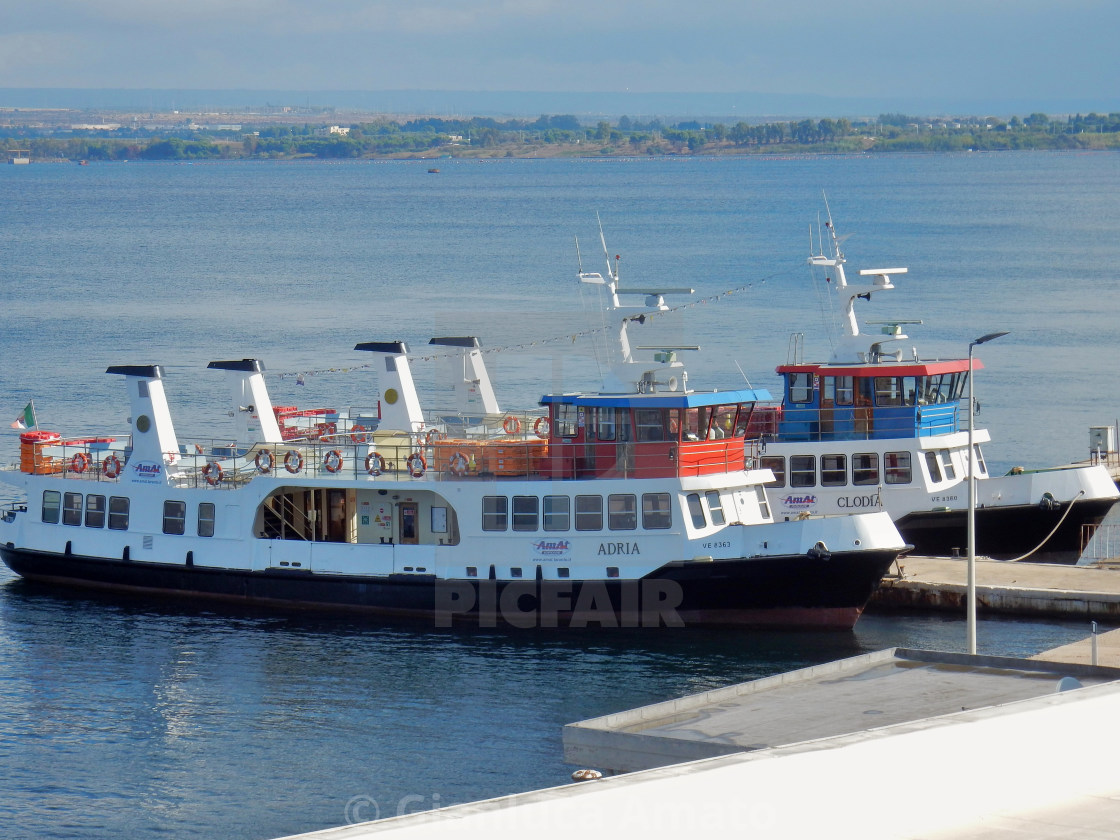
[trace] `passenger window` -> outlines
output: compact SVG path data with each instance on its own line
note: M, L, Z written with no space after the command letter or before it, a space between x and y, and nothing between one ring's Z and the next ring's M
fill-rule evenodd
M976 476L987 475L986 466L979 444L974 444L974 449L976 461Z
M508 525L507 521L508 499L503 496L484 496L482 510L482 527L484 531L506 531Z
M769 520L771 515L765 490L762 486L756 484L755 489L760 513L763 519Z
M601 496L595 495L577 495L575 501L575 526L577 531L595 531L602 530L603 524L603 501Z
M49 490L43 492L42 513L42 519L43 523L56 524L60 521L61 501L61 493L58 491Z
M128 530L129 522L129 511L130 503L128 497L109 497L108 523L109 529L116 530Z
M858 453L853 455L852 471L854 485L877 485L879 481L879 457L877 453Z
M78 526L82 525L83 497L81 493L64 493L64 499L62 515L62 520L64 525Z
M643 528L648 530L659 529L669 529L672 525L672 519L670 493L651 493L642 495Z
M766 486L780 488L785 486L786 482L785 456L762 456L760 459L760 467L766 469L770 469L775 476L774 481L768 482Z
M539 501L536 496L513 496L513 531L536 531L538 527L538 519Z
M912 475L911 456L909 452L904 451L900 452L888 452L884 454L885 480L887 484L908 484L912 482Z
M847 484L846 463L846 455L821 455L821 486L843 486Z
M203 502L198 505L198 519L197 528L198 536L203 537L213 537L215 532L215 515L216 507L214 503Z
M632 494L611 494L608 498L608 529L613 530L635 530L637 526L637 503L636 496Z
M183 535L185 532L185 523L186 503L181 501L176 501L168 500L164 502L163 527L163 533L170 535Z
M925 459L930 478L933 483L940 483L943 479L939 460L936 452L928 450L925 454Z
M806 455L790 456L789 463L789 482L791 487L811 487L816 486L815 456Z
M85 526L93 528L103 528L105 524L105 518L106 510L105 505L106 497L102 495L97 495L91 494L86 496L85 522Z
M543 498L543 527L545 531L568 531L570 527L570 497L561 495L550 495Z

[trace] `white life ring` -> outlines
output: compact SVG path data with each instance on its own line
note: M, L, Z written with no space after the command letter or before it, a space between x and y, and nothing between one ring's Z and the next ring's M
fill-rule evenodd
M274 464L274 457L270 449L263 449L257 453L255 460L255 465L259 473L266 474L272 471Z
M371 452L366 456L365 463L365 468L368 474L372 476L379 476L385 468L385 462L383 457L377 452Z
M547 439L550 433L550 422L548 418L544 417L538 417L534 423L533 430L535 435L540 438Z
M323 461L323 465L326 470L331 473L336 473L342 468L344 461L340 451L336 449L327 452Z
M289 450L285 456L284 465L287 471L292 474L296 474L300 472L303 466L303 456L296 450Z
M469 462L466 456L461 452L455 452L449 460L449 470L453 476L464 476L468 472L469 466Z
M406 463L409 473L413 477L418 478L423 475L427 465L422 453L415 452L408 456Z
M103 473L106 477L111 479L116 478L120 475L121 469L121 464L116 455L111 455L104 459L102 465Z
M521 422L517 417L510 415L505 418L503 422L503 429L507 435L512 435L518 434L521 430Z
M202 468L202 475L211 486L216 486L222 481L223 475L223 471L221 465L215 461L210 461Z

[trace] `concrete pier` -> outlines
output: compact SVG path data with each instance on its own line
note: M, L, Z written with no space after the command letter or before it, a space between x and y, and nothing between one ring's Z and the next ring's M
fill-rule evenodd
M1022 562L1016 563L977 558L976 565L978 613L1046 616L1120 622L1120 570L1095 567ZM871 602L874 608L929 609L964 612L967 587L967 560L963 558L914 557L902 557L884 580Z
M652 725L683 744L707 744L735 752L596 780L302 835L309 840L358 840L388 835L415 840L456 838L567 840L572 837L640 837L644 840L680 840L681 836L772 838L836 837L863 840L990 840L997 837L1100 838L1120 836L1120 777L1114 769L1120 745L1120 670L1047 662L893 649L611 716L621 725L614 734L638 737ZM604 739L602 756L608 761L615 745ZM597 729L600 735L613 734L609 722ZM567 729L596 730L583 722Z

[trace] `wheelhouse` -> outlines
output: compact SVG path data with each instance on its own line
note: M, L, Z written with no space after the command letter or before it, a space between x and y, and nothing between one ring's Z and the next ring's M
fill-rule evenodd
M784 379L783 405L779 432L781 439L792 441L864 440L921 437L950 434L962 428L960 413L968 382L967 360L863 365L798 364L780 366L777 371ZM974 369L982 368L979 362L974 361Z
M550 478L647 478L717 474L742 469L749 440L758 436L757 401L769 399L767 391L738 390L706 393L664 393L616 395L565 394L544 396L541 404L548 407L549 435L547 454L541 462L541 475Z

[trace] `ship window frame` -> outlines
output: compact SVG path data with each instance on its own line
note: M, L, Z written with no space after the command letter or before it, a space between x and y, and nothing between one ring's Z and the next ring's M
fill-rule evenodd
M789 460L788 482L791 488L817 487L816 460L816 455L790 455Z
M637 498L635 494L629 493L620 493L618 494L610 494L607 499L607 520L608 530L615 531L631 531L637 529Z
M483 531L494 532L503 532L508 530L508 522L509 502L506 496L487 495L482 497L481 522Z
M659 408L638 408L633 411L637 442L661 442L666 440L666 419L664 410Z
M895 376L875 376L873 385L875 406L884 407L897 407L903 405L903 398L899 378Z
M986 464L979 444L974 444L973 447L975 455L976 471L976 476L986 476L987 474Z
M838 406L852 406L854 403L854 376L835 376L835 404Z
M127 531L129 526L130 501L129 497L116 496L110 496L108 502L108 528L112 530ZM119 510L121 506L119 502L123 502L123 511Z
M48 524L59 524L61 517L62 495L60 491L54 490L44 490L43 494L41 516L41 521Z
M843 454L821 454L820 459L820 485L830 487L847 486L847 457Z
M771 520L771 512L765 487L761 485L755 485L755 492L760 514L764 520Z
M596 410L596 439L600 441L614 441L617 436L617 425L615 409L608 407L601 407Z
M939 450L942 470L946 480L956 480L956 469L953 463L952 454L948 449Z
M198 504L196 530L199 537L209 538L215 536L216 504L211 502L201 502ZM204 509L208 509L208 516L204 516Z
M169 535L185 535L186 510L186 502L177 500L165 500L163 506L163 520L162 533Z
M85 501L85 516L84 523L85 527L94 528L104 528L106 520L106 497L101 494L87 494Z
M879 466L879 453L852 453L852 485L857 486L874 486L879 484L880 471ZM862 465L858 459L868 459Z
M516 532L537 532L539 525L540 498L534 495L514 495L512 499L512 530Z
M759 467L763 469L770 469L775 477L773 481L767 482L765 486L776 488L784 488L786 485L786 460L785 456L779 455L761 455L759 461ZM780 469L774 469L776 464Z
M910 484L913 480L913 462L910 451L902 451L884 452L884 475L885 483L889 485ZM889 462L893 459L897 462L893 465Z
M672 510L671 497L668 492L642 493L642 526L644 530L663 530L672 528Z
M547 532L565 532L571 530L571 498L566 495L544 495L542 502L542 520L543 530Z
M81 526L83 520L84 498L82 493L68 492L63 493L62 516L62 524L69 526Z
M703 506L701 502L699 493L688 493L686 497L686 503L691 517L693 528L700 529L706 527L707 523Z
M794 371L788 374L787 381L787 388L790 402L797 404L807 404L812 403L814 394L814 373Z
M926 450L923 454L927 472L932 483L936 484L941 483L944 479L941 469L941 462L937 451L933 450Z
M575 496L574 517L575 531L601 531L603 527L603 499L601 495L591 494L584 494Z
M579 433L579 410L573 403L560 403L555 406L554 426L556 435L563 438L576 438Z
M706 490L704 495L708 510L709 516L713 525L725 525L726 519L723 510L723 502L720 494L718 490Z

